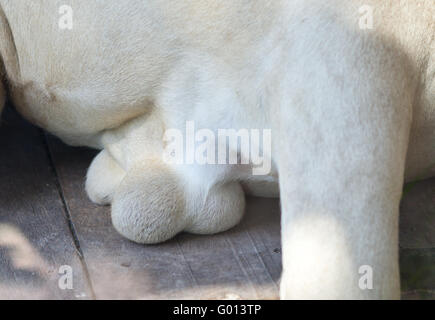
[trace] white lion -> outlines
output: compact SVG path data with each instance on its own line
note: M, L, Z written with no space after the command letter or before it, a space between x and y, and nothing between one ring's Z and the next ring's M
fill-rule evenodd
M102 149L89 169L86 187L90 197L95 203L111 204L114 227L127 238L142 243L158 243L182 231L203 234L216 233L232 227L240 221L245 205L242 183L255 193L276 194L278 178L282 208L283 272L281 286L281 298L398 298L400 294L398 258L398 213L403 181L435 175L435 0L190 0L180 1L158 0L69 0L66 7L63 0L0 0L0 58L3 76L0 85L1 108L6 93L24 117L73 145L83 145ZM165 145L164 134L168 129L184 130L187 121L194 121L198 128L272 129L271 170L268 176L253 176L249 165L171 164L161 160ZM373 269L374 285L373 290L361 290L358 284L360 266L368 265ZM245 150L239 149L239 156L243 158Z

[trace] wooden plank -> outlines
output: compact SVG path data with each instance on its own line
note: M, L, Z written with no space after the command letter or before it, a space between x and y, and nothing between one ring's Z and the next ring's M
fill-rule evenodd
M75 149L67 147L50 136L48 141L61 183L67 204L81 244L97 298L170 299L258 299L278 299L277 283L281 268L279 222L279 209L277 200L257 199L248 205L247 217L240 226L225 233L212 236L198 236L183 234L168 242L152 246L137 245L119 236L111 225L109 208L94 206L87 198L83 187L86 170L96 152L84 149Z
M435 300L435 290L412 290L410 291L406 291L402 292L401 299L404 300Z
M400 265L402 288L402 299L413 300L420 300L422 299L431 300L435 299L435 178L414 182L409 184L404 188L405 192L401 202L400 211Z
M47 150L40 130L28 124L23 120L12 109L8 108L3 115L0 130L0 299L67 299L86 298L90 296L90 290L82 268L82 264L76 251L57 185L57 181L50 165ZM63 290L59 288L58 283L60 276L58 272L61 265L68 265L72 267L73 275L72 281L73 290Z
M280 236L279 202L275 199L248 198L246 215L239 226L226 232L212 236L200 236L184 234L179 237L180 245L195 278L201 287L209 288L206 294L209 298L218 299L232 298L245 299L279 299L278 281L281 271Z
M402 248L435 248L435 178L411 183L405 188L406 192L403 197L401 204L400 229L400 244Z
M435 248L431 249L400 249L400 260L402 283L402 290L406 291L423 289L421 290L435 290Z
M435 299L435 248L430 249L400 249L400 268L402 282L401 284L403 293L402 294L403 299Z

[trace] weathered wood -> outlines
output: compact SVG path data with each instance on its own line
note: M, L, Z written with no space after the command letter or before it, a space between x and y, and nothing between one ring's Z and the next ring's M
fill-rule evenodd
M400 254L400 268L402 283L402 299L435 299L435 248L431 249L401 249Z
M431 249L402 249L400 252L400 260L402 284L402 291L419 290L435 290L435 248Z
M435 248L435 178L408 184L401 203L400 232L400 244L402 248Z
M426 180L411 183L406 186L404 195L401 202L400 231L400 259L402 290L402 299L411 299L415 300L420 299L435 300L435 178Z
M406 291L402 292L401 299L404 300L435 300L435 290L427 290L421 289L423 290L416 290Z
M274 299L278 298L278 288L277 284L281 268L279 218L279 205L277 200L255 199L249 202L247 216L239 227L224 233L212 236L198 236L183 234L168 242L152 246L139 245L122 238L111 226L109 207L96 207L87 199L83 187L86 170L96 153L91 150L68 148L50 136L49 143L69 210L79 238L90 273L97 298L122 298L145 299L151 298L174 299L238 299Z
M40 130L26 123L12 110L8 108L3 115L0 127L0 299L72 299L89 297L90 293L80 260L76 251L57 185L56 179L51 168L46 147ZM68 265L72 267L73 273L73 290L63 290L58 287L59 269L62 265Z
M249 198L246 216L240 225L230 231L212 236L201 237L194 235L183 234L179 238L180 247L192 271L193 276L200 287L208 286L207 297L219 299L226 298L255 299L278 299L278 282L281 271L279 212L279 201L271 199Z

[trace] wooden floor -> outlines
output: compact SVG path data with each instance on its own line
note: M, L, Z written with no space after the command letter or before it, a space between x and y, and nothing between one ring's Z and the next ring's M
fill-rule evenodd
M111 226L109 208L95 206L88 200L84 191L84 181L86 170L96 153L88 149L68 147L22 120L14 111L9 108L5 111L0 130L0 299L175 299L277 299L281 268L279 204L277 200L249 198L246 216L240 225L231 231L213 236L196 236L183 234L166 243L153 246L138 245L122 238ZM435 178L410 185L401 206L401 264L403 299L435 299ZM60 289L58 283L61 276L58 269L64 265L71 266L73 273L73 289Z

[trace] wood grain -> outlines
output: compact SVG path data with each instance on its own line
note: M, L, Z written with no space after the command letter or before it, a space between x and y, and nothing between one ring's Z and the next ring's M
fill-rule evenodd
M8 108L4 114L0 128L0 299L67 299L86 298L90 296L90 292L80 259L76 251L70 231L55 177L50 166L44 141L40 130L26 123L12 109ZM73 269L73 290L61 290L58 285L59 275L58 270L61 265L70 265Z
M435 248L435 178L431 179L410 183L406 189L407 191L402 198L400 210L401 214L400 219L400 244L402 248L412 248L416 249Z

